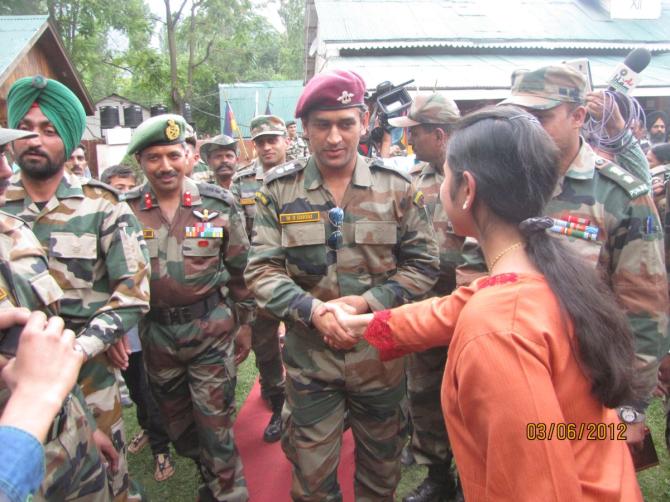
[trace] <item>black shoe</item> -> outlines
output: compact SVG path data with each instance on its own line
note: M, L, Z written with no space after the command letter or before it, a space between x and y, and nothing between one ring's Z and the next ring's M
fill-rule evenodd
M423 482L403 499L403 502L437 502L450 501L455 499L456 489L453 478L445 483L440 483L435 481L428 476Z
M270 420L264 431L263 438L264 442L272 443L277 441L281 438L282 426L281 412L273 412Z
M400 460L402 465L406 467L410 466L415 464L415 459L410 445L408 444L402 449Z

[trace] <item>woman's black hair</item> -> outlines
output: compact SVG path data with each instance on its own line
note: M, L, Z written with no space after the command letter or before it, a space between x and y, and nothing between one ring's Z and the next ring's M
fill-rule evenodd
M452 174L451 193L453 198L462 181L464 172L468 171L476 180L476 203L483 203L499 218L508 223L519 225L526 240L525 248L530 260L544 276L557 298L562 310L571 320L577 342L579 360L592 382L592 392L606 407L614 407L635 398L633 337L627 320L618 306L610 290L594 270L572 252L558 239L551 237L545 230L551 220L541 219L527 220L541 215L557 184L559 173L559 153L557 147L536 118L519 108L510 105L486 108L464 117L449 141L447 163Z

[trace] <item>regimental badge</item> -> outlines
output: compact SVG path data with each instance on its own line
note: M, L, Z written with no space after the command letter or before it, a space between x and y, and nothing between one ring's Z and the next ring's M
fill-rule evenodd
M219 213L215 211L209 212L209 209L205 209L201 212L197 210L193 210L193 214L197 217L201 219L201 221L206 222L216 217Z
M341 95L341 96L337 98L337 101L339 101L343 104L346 105L351 103L352 99L354 96L354 94L344 90Z
M187 191L183 195L183 204L181 204L185 207L191 207L192 205L192 197L191 193Z
M147 192L144 196L144 200L145 208L147 209L151 209L153 205L151 194Z
M280 224L305 223L317 222L320 221L320 211L311 211L313 212L293 213L283 213L279 215L279 220Z
M153 239L155 238L155 234L154 229L149 228L145 228L144 230L143 228L143 236L145 240L149 239Z
M423 208L425 205L425 200L424 193L421 191L417 191L414 197L414 202L418 207Z
M255 193L257 199L261 201L262 204L266 206L269 204L269 200L268 199L263 193L258 191L258 192Z
M169 141L173 141L177 139L180 135L180 126L172 119L167 120L167 126L165 130L165 136Z

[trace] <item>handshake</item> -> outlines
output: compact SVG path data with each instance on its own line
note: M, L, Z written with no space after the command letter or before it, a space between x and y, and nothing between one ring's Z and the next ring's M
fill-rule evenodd
M324 342L332 348L338 350L349 350L355 346L362 337L373 316L369 311L369 305L363 297L351 295L339 298L320 305L315 310L312 316L312 324L323 337Z

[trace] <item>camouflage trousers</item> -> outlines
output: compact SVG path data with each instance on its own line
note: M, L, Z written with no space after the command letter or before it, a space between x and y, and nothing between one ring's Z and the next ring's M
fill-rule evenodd
M408 356L407 373L407 387L410 415L413 427L412 440L412 450L418 464L425 465L445 465L450 466L453 456L449 442L441 406L441 388L447 356L447 349L443 347L437 347L423 352L413 353Z
M263 398L270 399L274 396L279 395L284 395L284 390L285 384L278 335L279 321L258 316L252 324L252 348L254 352L256 360L256 366L259 372L260 378L261 391Z
M337 471L346 410L355 441L355 471L354 488L357 501L393 501L395 489L400 479L400 454L406 433L405 388L404 359L381 363L377 350L362 341L350 351L333 351L324 344L319 334L296 325L288 326L283 355L286 372L286 402L283 412L282 448L293 465L291 496L296 501L341 501L342 497L337 479Z
M85 396L87 405L93 414L98 428L110 438L119 455L119 462L118 471L110 476L110 483L115 502L122 502L128 500L141 500L142 498L131 485L128 471L126 443L119 389L116 377L116 369L109 362L104 352L85 362L81 369L78 382Z
M248 493L242 471L242 463L234 443L232 427L234 423L236 371L233 354L234 344L231 332L234 327L234 320L228 307L222 304L212 311L207 318L180 325L164 325L145 319L140 325L140 333L150 390L158 405L166 430L178 453L197 462L206 485L200 488L200 499L233 502L248 500Z
M59 502L63 501L108 502L112 500L106 470L93 439L92 416L88 412L82 392L77 385L66 401L63 414L56 417L50 433L44 446L45 462L45 477L38 492L34 495L33 500Z

